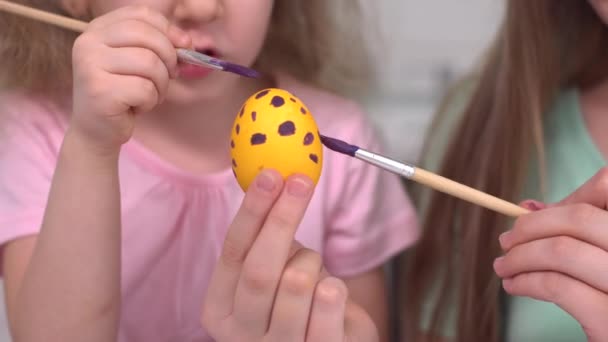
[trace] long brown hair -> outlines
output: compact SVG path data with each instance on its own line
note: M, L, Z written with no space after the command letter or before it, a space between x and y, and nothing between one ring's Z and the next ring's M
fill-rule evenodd
M497 37L475 79L474 91L453 134L442 158L439 173L447 177L507 200L518 202L531 159L540 160L542 175L543 143L543 118L561 88L569 86L586 87L607 76L606 63L608 56L608 31L587 1L521 0L506 1L506 16ZM493 272L493 260L501 253L498 243L498 235L505 230L509 222L505 217L442 194L434 192L427 197L422 239L407 257L403 283L406 288L402 316L406 336L413 341L421 341L420 336L427 336L430 342L433 336L441 336L442 328L447 322L447 313L452 308L456 310L456 342L484 341L493 342L500 340L503 308L500 303L500 282ZM423 320L431 322L428 331L423 331ZM436 300L430 300L432 290L438 290Z
M276 0L274 6L267 40L255 66L263 72L274 72L279 68L301 80L324 89L339 92L361 92L373 74L365 46L362 19L363 15L359 1L347 0ZM77 35L71 32L11 14L0 12L0 21L2 28L0 32L0 88L17 88L45 92L69 89L71 81L71 47ZM69 16L60 6L60 0L10 0L13 2ZM84 21L92 18L77 18Z

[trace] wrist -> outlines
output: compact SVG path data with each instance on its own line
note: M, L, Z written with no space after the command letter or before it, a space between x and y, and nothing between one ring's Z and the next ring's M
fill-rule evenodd
M121 144L112 145L99 143L93 139L76 127L70 126L65 135L62 148L62 154L67 154L75 157L79 159L86 160L91 163L100 163L103 165L113 165L117 163L120 152Z

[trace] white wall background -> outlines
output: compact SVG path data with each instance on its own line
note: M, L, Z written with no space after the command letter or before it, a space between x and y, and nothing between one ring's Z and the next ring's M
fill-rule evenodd
M373 120L383 134L388 144L390 154L403 160L416 161L426 128L439 97L444 88L446 79L460 75L468 70L493 36L499 22L502 11L502 1L493 0L379 0L367 5L376 7L380 15L381 30L385 41L374 44L378 62L384 66L381 85L366 103ZM0 309L0 342L10 341L4 311ZM2 302L4 296L0 296L0 307L4 306Z
M500 22L503 10L503 0L463 0L459 1L441 0L381 0L374 3L380 15L380 24L384 42L378 42L375 47L377 62L385 67L381 75L381 86L366 104L374 121L384 134L391 155L400 159L413 162L417 160L426 128L445 87L449 80L466 73L476 62L494 36Z

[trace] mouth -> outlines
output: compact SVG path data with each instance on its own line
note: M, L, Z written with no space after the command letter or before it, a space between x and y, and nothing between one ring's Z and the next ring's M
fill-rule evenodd
M208 76L214 69L207 67L202 67L197 65L193 65L184 61L178 61L179 73L180 78L187 80L192 80L204 78ZM203 54L214 59L218 59L220 55L217 49L208 47L206 48L195 48L194 50L199 53Z
M194 49L198 52L214 58L220 58L220 54L219 53L216 49L212 48L202 48L198 49Z

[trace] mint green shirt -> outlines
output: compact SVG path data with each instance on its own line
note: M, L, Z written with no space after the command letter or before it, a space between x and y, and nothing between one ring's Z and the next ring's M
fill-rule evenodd
M562 92L549 114L545 126L545 141L547 174L545 179L546 183L546 194L542 197L537 190L539 187L535 180L539 178L531 172L528 184L522 198L535 198L549 203L561 200L589 179L601 168L606 165L606 161L592 141L585 124L581 111L578 90L571 89ZM506 319L506 340L510 342L531 341L571 342L586 341L585 336L578 322L556 305L523 297L509 297L509 313ZM432 169L438 167L442 152L445 148L452 129L458 121L457 117L466 98L458 97L452 102L455 106L448 109L445 114L452 114L443 117L431 136L433 144L425 157L424 164ZM456 301L451 301L455 304L448 316L448 321L443 330L445 337L453 337L456 330ZM434 295L430 296L427 310L427 319L430 313L430 309ZM424 326L428 326L428 320Z

